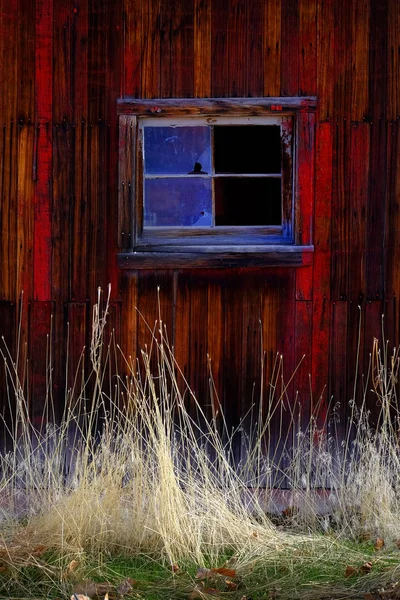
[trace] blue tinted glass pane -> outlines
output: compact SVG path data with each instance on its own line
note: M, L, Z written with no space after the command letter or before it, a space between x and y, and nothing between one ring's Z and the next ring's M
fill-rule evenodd
M144 218L144 226L212 226L212 205L211 178L194 178L165 178L149 179L145 181Z
M144 166L145 174L185 174L193 172L211 172L210 128L206 126L178 127L165 126L161 127L150 127L144 127Z

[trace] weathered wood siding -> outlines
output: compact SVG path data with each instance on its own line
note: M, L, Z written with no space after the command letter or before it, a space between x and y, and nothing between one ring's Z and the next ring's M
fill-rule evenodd
M53 381L60 406L90 332L91 306L97 299L97 288L112 284L112 309L110 324L126 353L134 357L149 340L149 333L137 311L152 324L158 313L157 285L162 316L183 372L205 406L210 402L207 361L210 356L216 390L225 406L230 424L236 422L259 393L261 358L265 351L265 379L269 379L276 352L283 353L287 375L306 354L289 390L297 393L306 415L310 412L310 386L316 403L320 395L340 401L342 417L352 392L358 341L358 323L361 316L360 367L365 371L373 337L381 333L381 315L385 313L385 335L392 345L399 342L400 248L400 9L396 0L0 0L0 331L15 354L19 329L20 369L28 355L34 415L40 415L46 388L47 333L53 343ZM117 213L118 132L115 100L128 95L144 98L317 95L319 104L316 121L316 165L309 172L315 192L314 238L315 248L313 266L295 269L177 270L121 274L115 257L122 244ZM5 383L1 377L0 394L5 405ZM65 372L68 333L69 369Z

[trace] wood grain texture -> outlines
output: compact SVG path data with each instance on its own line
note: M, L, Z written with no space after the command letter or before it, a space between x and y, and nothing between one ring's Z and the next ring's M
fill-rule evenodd
M151 324L161 312L184 373L209 412L214 396L210 393L207 354L210 360L216 393L227 410L229 425L237 424L260 390L257 376L264 365L264 383L268 384L277 351L284 356L284 379L288 380L302 352L310 356L286 392L293 403L297 386L301 391L306 416L313 409L307 396L310 373L315 403L324 392L322 422L332 393L340 408L342 434L353 392L361 305L360 374L366 368L372 335L379 335L380 313L387 313L389 336L396 345L399 337L400 255L399 236L400 216L399 80L400 16L397 0L187 0L118 0L112 3L102 0L0 0L0 324L13 344L18 320L21 324L19 372L25 383L23 362L38 343L37 388L33 409L39 425L47 384L40 374L46 359L46 331L53 313L54 364L53 385L61 408L66 388L73 386L73 372L89 334L88 324L97 288L112 283L112 306L109 329L114 329L133 362L152 336L136 310L137 306ZM270 115L271 105L282 106L281 114L298 111L300 128L308 111L315 127L315 153L308 150L307 136L299 141L306 147L299 177L300 202L297 216L303 241L314 246L314 253L274 256L243 251L240 257L225 251L232 234L214 236L215 250L223 250L222 255L207 256L202 247L184 257L180 251L191 236L163 237L169 255L125 257L136 241L132 207L142 174L135 172L136 127L132 118L151 115L158 106L161 116L233 114ZM70 365L65 373L65 339L69 331ZM0 382L0 405L4 406L5 385ZM274 443L281 444L276 422ZM154 239L143 240L149 251ZM376 399L368 397L374 411Z
M325 122L318 125L316 129L316 165L314 221L315 222L314 235L315 252L313 268L313 292L314 296L312 321L312 388L315 403L319 403L319 410L317 418L318 425L324 422L327 415L329 398L328 382L329 378L329 354L331 311L331 300L330 279L331 257L332 183L333 140L334 130L332 123Z
M143 42L143 9L142 2L137 0L124 0L123 3L123 35L123 59L120 66L123 68L121 85L122 87L122 96L127 96L140 97L142 88L142 63L144 47Z
M317 4L316 0L299 0L299 93L301 96L306 95L312 95L316 94L317 50Z
M347 180L349 189L349 237L352 243L349 249L348 268L348 294L350 299L357 302L363 298L365 288L366 262L366 247L367 243L366 232L366 216L368 199L369 149L369 142L370 126L365 123L357 123L352 126L350 132L350 142Z
M400 239L398 233L400 230L400 130L399 121L390 124L388 134L388 156L387 161L388 167L387 184L388 208L386 217L387 221L390 225L386 230L385 243L385 262L386 266L385 271L385 293L387 300L393 296L400 298L400 273L398 267L400 259Z
M346 178L348 174L347 164L349 153L349 147L350 127L347 122L336 126L334 141L333 168L333 190L332 209L334 217L332 220L332 240L331 244L332 256L331 279L331 296L332 300L346 300L348 292L347 262L350 240L348 234L349 208L348 197L348 183Z
M272 0L269 2L264 3L265 19L264 50L265 59L264 68L264 96L279 96L281 92L281 49L282 45L281 38L281 0Z
M351 60L352 64L351 83L351 106L350 115L352 120L357 121L361 121L368 116L369 96L369 48L370 41L369 37L370 21L370 0L355 0L352 9L352 53Z
M299 0L282 0L281 4L282 8L281 19L281 90L280 95L285 96L297 96L299 92Z
M246 54L247 58L246 73L247 96L259 97L264 95L264 74L266 61L265 52L265 24L266 3L261 0L254 0L254 2L246 3L248 36L247 37L247 47Z
M388 38L387 42L388 62L388 87L386 100L387 104L387 119L392 120L397 119L400 115L400 26L400 13L397 2L391 1L388 4Z
M71 0L53 0L53 50L54 54L53 69L53 119L55 124L59 125L65 122L71 123L73 113L72 109L71 86L72 82L71 77L71 21L73 13Z
M387 179L387 140L388 126L386 122L378 119L378 121L373 123L370 128L370 145L371 149L369 175L369 194L366 218L367 239L368 241L366 259L367 266L366 281L366 295L368 299L383 299L384 267L384 252L385 218L387 211L387 195L386 191Z
M335 55L334 50L335 46L334 41L335 35L334 4L334 0L317 0L317 93L319 100L319 118L323 121L333 116L333 106L335 79L332 75L334 74Z
M5 125L16 119L17 95L17 81L18 61L17 54L19 45L17 35L18 11L18 0L13 0L9 1L2 0L0 7L0 72L2 75L2 81L0 99L0 125Z
M194 88L193 92L195 97L211 97L211 72L212 58L211 35L211 26L212 4L212 0L194 0L194 30L193 35L194 39L193 43L194 61L193 65L194 71Z
M160 35L160 18L161 4L160 0L142 0L143 11L142 22L142 69L142 98L156 98L160 96L161 90L161 81L160 62L161 58Z

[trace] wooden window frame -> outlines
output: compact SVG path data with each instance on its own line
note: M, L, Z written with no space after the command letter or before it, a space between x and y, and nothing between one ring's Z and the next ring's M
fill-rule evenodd
M219 267L306 266L312 263L312 233L314 165L314 133L316 102L314 97L271 98L178 99L159 99L155 100L123 99L118 101L119 128L118 239L119 248L118 263L121 268L128 269ZM233 119L243 117L272 117L291 117L293 125L291 178L290 183L291 206L284 208L288 217L281 227L234 227L228 226L193 230L189 228L157 228L151 232L142 229L143 215L143 155L141 144L139 124L146 118L168 118L185 119L189 117L228 117Z

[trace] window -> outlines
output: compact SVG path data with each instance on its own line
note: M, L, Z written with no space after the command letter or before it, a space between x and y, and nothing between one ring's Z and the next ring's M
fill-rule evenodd
M311 218L312 214L314 98L177 100L121 100L119 104L120 120L119 209L120 267L127 268L222 266L305 265L311 263Z

